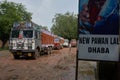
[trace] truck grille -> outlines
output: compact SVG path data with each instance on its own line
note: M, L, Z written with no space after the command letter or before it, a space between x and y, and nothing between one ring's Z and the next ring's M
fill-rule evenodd
M23 45L24 47L23 43L17 43L17 48L19 49L23 49Z

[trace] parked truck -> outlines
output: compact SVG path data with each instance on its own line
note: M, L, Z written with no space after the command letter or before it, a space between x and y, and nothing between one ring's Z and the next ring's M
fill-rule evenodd
M39 57L41 53L42 54L50 54L54 46L54 37L52 33L48 31L44 30L41 29L40 26L32 22L16 22L15 24L14 22L13 28L11 30L9 44L9 49L10 51L13 55L14 59L19 59L21 57L27 57L35 59Z
M54 48L54 34L53 34L50 32L46 30L42 29L41 30L41 52L48 54L52 53L52 51Z
M77 40L75 39L71 39L70 43L71 45L71 47L77 47Z
M59 36L55 35L54 40L54 49L58 49L58 50L63 48L64 38L63 38Z
M65 39L63 45L63 47L69 47L69 40L67 39Z

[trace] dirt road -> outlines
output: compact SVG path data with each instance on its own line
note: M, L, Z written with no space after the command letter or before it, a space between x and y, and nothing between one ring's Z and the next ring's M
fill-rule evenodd
M22 59L18 60L14 60L12 55L8 52L10 51L0 51L0 80L75 80L75 76L76 60L76 48L71 48L71 50L70 52L68 48L65 48L61 50L57 50L53 51L53 53L49 55L44 55L40 56L37 60L28 60ZM95 80L95 71L94 71L96 67L96 63L95 62L91 62L79 61L79 72L78 70L79 76L79 80Z

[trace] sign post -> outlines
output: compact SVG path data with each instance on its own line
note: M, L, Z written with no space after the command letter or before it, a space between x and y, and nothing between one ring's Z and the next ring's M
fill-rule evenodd
M79 8L78 25L78 49L76 65L78 68L78 60L85 60L98 61L102 62L102 61L107 63L108 61L111 62L119 62L119 16L120 18L119 9L119 0L79 0ZM77 80L77 78L75 79Z

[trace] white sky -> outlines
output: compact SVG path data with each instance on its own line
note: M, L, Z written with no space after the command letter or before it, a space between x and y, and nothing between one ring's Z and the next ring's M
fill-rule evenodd
M52 19L53 19L55 14L58 13L63 13L63 14L67 12L67 11L72 12L76 14L78 13L78 0L8 0L6 1L10 1L18 3L22 3L25 7L26 9L27 7L27 11L31 12L33 14L32 17L32 21L38 24L38 25L47 26L49 30L51 28L52 24ZM0 1L4 1L2 0L0 0Z

